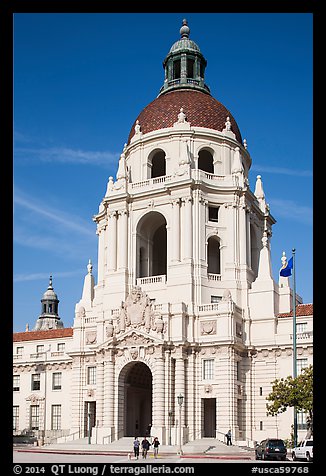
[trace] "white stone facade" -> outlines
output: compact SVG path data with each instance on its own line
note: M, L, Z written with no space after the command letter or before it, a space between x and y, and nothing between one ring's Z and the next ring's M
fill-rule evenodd
M173 125L144 133L141 122L137 122L134 134L121 153L116 178L109 177L105 195L94 218L98 236L98 264L96 285L89 262L81 301L77 303L72 336L66 338L66 355L46 362L49 374L61 368L64 391L55 393L47 383L47 405L58 401L62 406L62 428L71 434L70 438L86 436L89 417L92 423L92 441L105 444L125 436L143 435L151 423L152 433L164 444L177 444L180 422L183 443L205 437L213 437L224 440L224 435L230 428L235 441L251 444L268 436L290 438L293 416L290 410L277 417L266 416L266 396L270 393L272 380L292 374L292 294L287 277L276 283L272 277L270 261L270 239L275 221L265 200L261 178L257 177L254 193L250 190L248 174L252 161L245 142L239 143L226 116L224 130L194 126L187 118L187 110L182 108ZM38 363L31 357L20 362L14 359L14 375L21 375L21 390L14 392L14 405L19 406L19 431L23 430L29 422L28 410L33 393L30 389L30 378ZM297 295L297 322L303 330L298 333L297 354L304 367L312 363L312 306L303 305ZM211 172L202 169L202 156L211 164ZM36 393L42 404L45 392L41 381L41 390ZM30 336L28 353L33 354L33 331ZM179 409L177 398L182 393L183 403ZM48 410L46 428L52 427ZM57 345L54 337L50 345Z

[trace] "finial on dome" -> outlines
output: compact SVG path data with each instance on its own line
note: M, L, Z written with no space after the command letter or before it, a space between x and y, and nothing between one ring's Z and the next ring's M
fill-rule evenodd
M141 129L141 127L138 119L137 118L135 128L135 132L136 134L140 133Z
M187 120L186 117L186 113L185 115L184 110L182 106L180 109L180 113L178 115L178 123L183 123Z
M190 33L190 28L188 26L187 20L185 19L183 19L183 23L181 29L180 27L180 32L181 38L188 38Z
M48 290L49 289L53 289L52 282L52 275L50 275L49 280Z
M89 275L90 274L92 274L93 265L92 264L91 259L89 259L87 267Z
M231 125L230 118L229 115L226 119L225 126L227 131L231 131Z

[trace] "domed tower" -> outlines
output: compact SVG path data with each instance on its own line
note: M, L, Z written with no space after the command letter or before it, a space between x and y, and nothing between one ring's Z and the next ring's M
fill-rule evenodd
M54 291L52 284L52 275L49 279L49 284L47 290L45 291L41 300L41 314L37 320L35 325L34 330L46 330L59 328L63 328L64 326L58 314L58 307L59 301L57 295Z
M230 289L237 305L248 305L246 292L258 275L259 256L264 232L270 237L273 219L265 202L250 191L248 177L251 158L234 117L226 107L212 96L205 80L206 60L195 42L189 38L190 28L184 19L180 32L181 38L173 44L163 62L164 82L157 97L142 110L134 122L120 157L116 178L110 177L105 196L94 219L98 226L99 244L97 297L105 289L104 294L118 304L123 301L131 286L151 287L156 283L155 300L166 302L168 298L199 305L221 299L225 289ZM178 286L177 297L172 291Z
M233 435L245 434L244 417L246 410L240 389L244 382L240 374L240 364L249 367L251 359L246 357L252 345L252 320L270 319L269 326L274 325L275 285L271 276L269 241L274 220L265 199L261 177L258 176L254 191L250 190L248 176L252 159L231 111L212 96L205 80L206 61L197 44L189 38L190 30L184 19L180 32L181 38L174 43L163 62L164 80L157 97L141 111L133 123L119 160L116 177L109 177L104 197L93 220L97 224L98 246L97 285L88 286L89 291L76 308L74 327L74 341L106 361L107 369L101 379L108 379L103 394L103 435L129 436L146 431L148 423L152 422L152 431L166 444L177 419L186 439L196 439L200 427L202 436L215 437L218 418L219 428L232 429ZM178 397L181 393L187 403L182 408L180 418L176 417ZM77 429L79 416L77 411L73 416Z

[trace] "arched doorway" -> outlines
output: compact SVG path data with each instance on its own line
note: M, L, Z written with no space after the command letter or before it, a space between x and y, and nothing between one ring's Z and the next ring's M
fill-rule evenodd
M146 436L148 425L152 423L152 375L151 371L147 365L141 362L129 362L122 370L119 377L119 438L123 436Z
M136 271L137 277L142 277L162 275L166 275L167 269L167 240L166 221L163 215L158 212L148 212L140 221L137 227L137 260Z

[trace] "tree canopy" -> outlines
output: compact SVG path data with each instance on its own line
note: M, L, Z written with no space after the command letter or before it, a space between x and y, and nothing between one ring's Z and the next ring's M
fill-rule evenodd
M266 400L271 403L266 403L267 415L275 416L286 411L288 407L295 407L297 411L302 411L308 413L308 426L312 432L313 420L313 366L311 365L303 370L296 378L289 376L286 378L277 379L272 382L272 392L267 396Z

